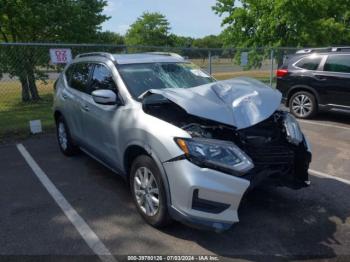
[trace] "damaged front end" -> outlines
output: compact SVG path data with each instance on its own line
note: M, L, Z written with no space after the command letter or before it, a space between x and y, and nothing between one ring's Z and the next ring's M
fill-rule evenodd
M225 81L193 88L181 90L151 90L142 96L143 110L147 113L172 124L186 131L191 135L192 139L174 138L176 142L185 154L172 160L186 158L198 166L205 167L249 180L251 189L264 181L281 186L287 186L294 189L298 189L309 185L308 170L311 159L311 153L306 140L299 127L298 123L289 113L278 110L280 102L280 94L260 82L249 79L239 79L235 80Z

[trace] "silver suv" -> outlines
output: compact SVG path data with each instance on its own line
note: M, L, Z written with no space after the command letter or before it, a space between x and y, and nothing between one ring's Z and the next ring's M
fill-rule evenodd
M195 227L225 230L238 220L238 208L244 193L261 182L298 189L309 185L308 169L311 158L310 148L296 120L289 114L278 109L281 101L281 93L256 80L248 78L239 78L223 81L217 81L205 72L177 54L158 53L130 54L89 53L78 55L71 64L67 66L55 84L54 109L58 143L63 154L70 156L81 150L126 179L130 186L134 201L139 212L148 223L156 227L165 226L172 218Z

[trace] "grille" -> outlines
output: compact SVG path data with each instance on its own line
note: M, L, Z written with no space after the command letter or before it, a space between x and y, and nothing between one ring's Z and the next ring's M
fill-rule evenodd
M293 164L295 155L294 150L286 146L282 145L283 146L277 145L270 145L266 145L262 147L247 146L246 151L253 161L256 166L267 165L286 165Z

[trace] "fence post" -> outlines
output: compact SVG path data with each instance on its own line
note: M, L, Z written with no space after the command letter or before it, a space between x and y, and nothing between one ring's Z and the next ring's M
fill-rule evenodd
M270 86L272 87L273 74L274 60L274 49L271 49L270 57L271 61L270 76Z
M210 75L212 74L212 59L211 52L209 49L208 57L209 63L208 67L209 66L208 70Z

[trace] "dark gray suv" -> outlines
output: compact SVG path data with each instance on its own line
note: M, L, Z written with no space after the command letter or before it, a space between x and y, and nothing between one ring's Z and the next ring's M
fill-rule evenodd
M336 48L308 49L299 51L293 56L286 60L284 64L277 70L277 89L282 92L285 104L289 107L292 114L299 118L310 118L316 115L317 112L325 110L330 111L337 111L350 113L350 48L346 47L340 47Z

